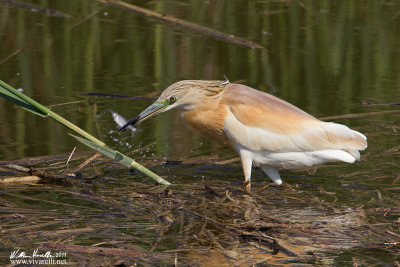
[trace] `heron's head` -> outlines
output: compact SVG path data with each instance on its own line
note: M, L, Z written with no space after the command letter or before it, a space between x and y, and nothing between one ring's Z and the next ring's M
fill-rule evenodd
M122 127L121 130L130 125L134 125L140 123L145 120L156 115L157 114L174 108L191 109L195 108L200 104L218 99L225 86L230 82L226 81L217 81L195 80L184 80L173 84L166 88L160 96L155 102L133 119L129 120L127 124Z

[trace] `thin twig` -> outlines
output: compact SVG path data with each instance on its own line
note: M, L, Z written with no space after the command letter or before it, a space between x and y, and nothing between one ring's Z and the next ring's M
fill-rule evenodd
M97 152L95 154L90 157L82 163L76 168L75 168L73 172L75 173L80 171L89 164L94 161L102 155L101 153Z
M46 106L49 107L47 108L62 106L81 103L86 102L88 101L84 100L77 100L79 101L74 101L63 103L55 104Z
M76 149L76 147L74 147L70 155L67 160L66 164L68 167L69 162L71 159Z
M99 13L102 9L102 8L99 9L94 11L84 18L75 24L71 26L68 30L69 31L74 29L83 23L87 21Z
M18 165L12 164L6 164L8 165L3 165L3 167L5 167L9 169L15 170L27 173L31 172L30 171L30 169L28 168L23 167Z
M15 56L21 52L21 49L18 49L11 54L2 60L0 61L0 65L4 63Z
M3 183L3 184L18 183L30 183L37 182L41 180L41 178L37 176L25 176L21 177L8 177L0 178L0 184Z
M365 113L351 114L340 115L332 116L321 117L318 119L322 120L326 120L341 119L356 118L370 116L374 116L387 114L400 113L400 110L386 110L386 111L368 112Z

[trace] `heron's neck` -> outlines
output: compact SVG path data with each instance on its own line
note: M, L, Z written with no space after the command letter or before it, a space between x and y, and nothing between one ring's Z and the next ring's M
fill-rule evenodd
M188 111L195 109L197 106L197 105L192 103L190 104L184 104L178 107L178 108L181 112Z

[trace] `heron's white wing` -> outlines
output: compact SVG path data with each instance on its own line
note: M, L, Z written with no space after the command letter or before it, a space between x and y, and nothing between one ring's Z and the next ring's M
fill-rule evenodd
M364 150L367 145L365 136L358 132L350 129L346 126L339 124L320 121L305 112L290 104L276 97L240 84L229 84L225 90L222 101L226 106L228 110L224 126L224 131L234 144L256 151L263 150L273 152L287 152L316 151L328 149L337 149L344 150L357 157L358 150Z

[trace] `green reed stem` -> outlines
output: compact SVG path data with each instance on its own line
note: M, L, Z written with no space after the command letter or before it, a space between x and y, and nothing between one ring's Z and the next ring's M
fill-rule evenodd
M42 105L14 88L6 83L0 80L0 96L1 96L19 106L33 113L42 117L49 117L83 137L72 136L76 139L93 149L98 151L106 156L127 167L131 167L137 170L158 183L166 185L169 185L170 183L136 162L132 159L108 147L103 142L57 114L50 109Z

